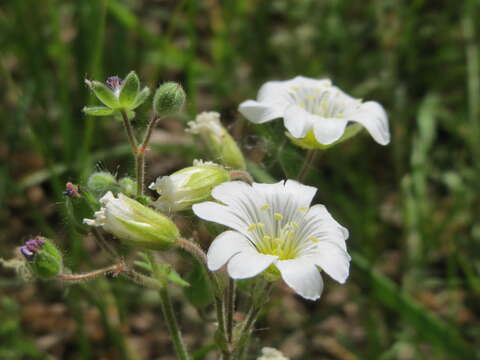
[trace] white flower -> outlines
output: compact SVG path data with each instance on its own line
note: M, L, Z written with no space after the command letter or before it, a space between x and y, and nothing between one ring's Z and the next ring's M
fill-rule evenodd
M300 139L312 135L320 145L328 145L340 140L349 126L349 122L359 123L366 128L376 142L382 145L387 145L390 141L390 135L387 116L383 108L379 103L372 101L365 102L351 97L338 88L332 85L330 79L319 80L298 76L290 80L284 81L271 81L264 84L259 90L257 100L248 100L240 104L239 110L246 118L255 123L264 123L279 118L283 118L285 126L293 138Z
M189 209L193 204L207 200L210 198L212 188L222 183L230 180L229 172L221 166L212 162L204 162L200 160L194 160L193 165L175 172L169 176L158 177L155 182L150 184L149 188L158 192L160 195L159 199L155 202L155 206L162 211L179 211Z
M212 196L221 203L213 202L204 202L193 206L194 213L202 219L222 224L233 229L223 232L212 243L207 253L209 270L216 271L226 264L229 275L234 279L251 278L267 270L266 275L280 275L289 286L304 298L314 300L320 297L323 287L319 267L338 282L344 283L348 277L350 257L346 250L347 230L335 221L323 205L309 206L316 192L316 188L303 185L291 179L274 184L261 184L255 183L251 185L237 181L226 182L213 189Z
M285 357L280 351L274 348L270 347L265 347L263 348L262 349L262 356L258 357L257 360L289 360L289 358Z
M162 250L167 248L174 244L180 235L179 231L175 224L168 218L162 214L120 193L117 198L109 190L100 200L102 207L99 211L95 212L95 219L84 219L83 222L90 226L103 227L105 231L112 233L122 241L131 246L140 247L157 250Z

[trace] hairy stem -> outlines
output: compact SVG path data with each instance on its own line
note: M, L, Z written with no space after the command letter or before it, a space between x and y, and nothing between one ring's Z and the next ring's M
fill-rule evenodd
M235 307L235 294L236 290L235 281L229 277L229 281L226 296L226 302L225 300L226 305L227 317L226 321L227 333L227 338L230 343L232 342L233 334L233 318Z
M138 152L137 145L137 141L132 127L131 122L125 110L120 110L121 113L124 125L127 135L132 151L133 154L136 158L137 150Z
M162 285L159 291L161 309L174 346L177 357L180 360L191 360L183 340L173 308L168 290L168 284L167 282L160 272L159 267L154 256L150 251L148 255L153 274Z
M104 268L95 270L90 272L78 274L61 274L57 275L57 279L61 280L70 281L78 281L92 279L99 276L110 274L117 275L122 273L126 271L126 264L122 261L118 263Z
M145 152L146 152L155 126L159 118L158 116L154 115L150 120L142 142L137 151L136 173L137 181L137 196L142 196L144 188L145 168Z

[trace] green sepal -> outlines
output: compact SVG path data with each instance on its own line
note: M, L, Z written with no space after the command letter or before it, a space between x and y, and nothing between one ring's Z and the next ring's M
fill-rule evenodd
M137 75L134 71L131 71L123 81L120 91L119 98L120 106L126 109L133 109L135 101L139 93L140 87L140 83L139 79Z
M113 114L114 112L115 111L107 107L101 106L94 106L92 107L85 107L81 110L87 115L94 116L108 116Z
M133 104L132 109L134 109L143 104L150 95L151 92L149 88L148 87L144 87L137 95Z
M296 145L305 149L316 149L325 150L345 141L353 137L359 133L363 128L363 126L359 124L352 124L346 128L344 133L342 137L338 140L328 145L320 144L316 139L312 129L310 130L304 138L298 139L294 137L288 132L286 132L286 136Z
M93 80L92 82L87 80L86 82L89 86L96 96L103 104L112 109L118 109L120 105L118 99L112 91L104 84L98 81Z
M37 254L35 254L33 260L30 264L33 273L38 277L42 279L50 279L56 276L61 272L63 265L62 256L60 252L52 242L45 238L41 238L44 242L41 246L41 248Z

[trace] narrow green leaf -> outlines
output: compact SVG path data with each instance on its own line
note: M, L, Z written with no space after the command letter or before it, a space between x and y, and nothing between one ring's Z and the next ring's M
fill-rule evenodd
M82 109L83 111L86 115L95 116L108 116L113 114L114 110L111 109L107 107L101 106L96 106L92 107L85 107Z
M86 81L86 82L99 100L108 107L116 110L119 106L118 98L115 95L106 85L98 81Z
M127 109L134 109L134 104L136 99L139 94L140 87L140 83L139 79L137 75L134 71L131 71L124 80L120 90L119 98L121 106Z

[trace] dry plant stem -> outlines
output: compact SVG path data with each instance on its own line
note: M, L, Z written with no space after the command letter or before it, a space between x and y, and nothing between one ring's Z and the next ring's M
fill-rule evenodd
M177 357L180 360L190 360L190 357L187 351L184 343L182 337L169 295L167 282L160 273L158 265L154 256L151 252L147 252L148 255L153 274L158 281L162 286L159 291L161 309L174 346Z
M118 263L101 269L98 269L90 272L79 274L61 274L57 275L57 279L68 281L76 281L87 280L92 279L99 276L110 274L117 275L126 271L125 263L122 261Z
M302 182L308 174L312 167L313 167L318 151L314 149L312 150L308 150L307 153L305 160L299 173L297 177L298 182Z
M229 174L233 181L234 180L241 180L246 182L250 184L252 184L254 180L253 179L251 175L246 171L240 170L231 170L229 173Z

